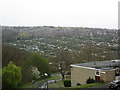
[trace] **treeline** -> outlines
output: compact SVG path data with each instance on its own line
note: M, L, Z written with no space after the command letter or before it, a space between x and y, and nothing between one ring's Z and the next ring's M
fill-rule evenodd
M21 33L21 32L25 34L25 38L28 39L38 38L43 37L43 38L46 37L57 37L72 36L72 37L75 36L82 36L86 37L88 36L92 37L103 38L103 37L107 39L116 38L114 39L118 38L118 30L113 29L109 29L95 28L78 27L60 27L46 26L42 26L40 27L2 27L3 39L4 37L3 41L5 42L6 41L10 41L18 38L19 37L19 33ZM11 34L14 37L10 37Z
M5 28L2 28L2 40L3 44L5 42L10 42L15 41L19 33L17 30L13 30L8 28L9 29Z
M46 77L45 76L44 74L47 73L49 77L50 76L49 61L42 57L37 53L33 53L25 51L19 49L9 45L3 44L2 49L2 62L3 74L2 72L3 76L2 80L3 82L3 88L18 87L18 85L20 86L25 84L26 83L31 82L33 80L39 80ZM19 72L21 73L18 73Z

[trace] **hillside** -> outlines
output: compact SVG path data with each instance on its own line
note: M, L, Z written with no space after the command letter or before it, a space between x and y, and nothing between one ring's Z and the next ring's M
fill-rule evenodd
M54 58L56 58L60 52L67 52L69 56L69 59L74 61L77 62L84 62L93 60L94 61L98 60L115 59L117 58L118 44L118 30L112 29L91 28L83 27L61 27L47 26L29 27L12 27L2 26L3 38L3 43L6 43L21 49L24 50L36 52L38 52L45 57L51 60Z

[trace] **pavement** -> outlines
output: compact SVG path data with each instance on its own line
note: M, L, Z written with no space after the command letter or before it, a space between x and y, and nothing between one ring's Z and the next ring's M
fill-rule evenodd
M38 88L46 88L46 82L41 82L38 86Z
M47 86L47 82L48 84L57 82L63 79L59 79L57 80L52 80L41 82L38 86L38 88L46 88Z

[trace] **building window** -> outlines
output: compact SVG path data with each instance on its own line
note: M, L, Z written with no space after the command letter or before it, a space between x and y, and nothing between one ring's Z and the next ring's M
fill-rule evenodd
M100 70L96 70L95 74L96 76L100 76Z
M119 73L119 69L116 69L116 73Z

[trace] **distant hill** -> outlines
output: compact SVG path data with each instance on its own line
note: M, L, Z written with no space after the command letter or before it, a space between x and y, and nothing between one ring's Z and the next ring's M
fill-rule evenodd
M73 36L71 37L76 36L87 36L100 38L104 37L105 38L118 38L118 30L113 29L109 29L95 28L90 28L84 27L86 28L80 27L62 27L46 26L30 27L16 27L2 26L3 41L6 42L7 40L7 42L17 39L18 36L20 32L24 32L26 34L26 38L29 39L33 38L48 37L56 37L71 36L69 37Z

